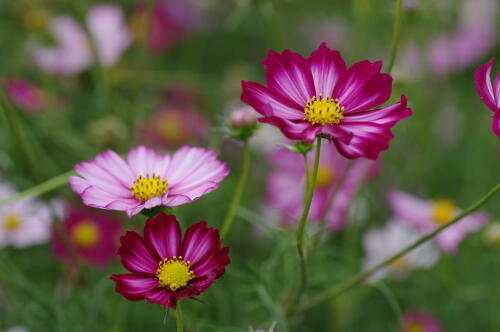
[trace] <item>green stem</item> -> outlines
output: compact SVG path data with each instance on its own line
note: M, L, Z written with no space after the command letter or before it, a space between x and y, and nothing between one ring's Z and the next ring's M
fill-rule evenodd
M394 24L393 29L393 33L391 47L390 59L387 71L388 74L390 74L392 70L396 57L398 49L398 45L400 40L400 36L402 17L402 6L403 0L397 0L396 5L396 10Z
M183 314L182 316L181 301L177 302L175 311L177 330L177 332L182 332L184 331Z
M498 184L484 196L461 213L448 223L438 228L432 232L422 237L396 254L373 267L364 271L360 272L351 278L328 290L314 298L303 306L298 309L300 310L307 310L331 298L333 298L347 291L357 285L363 282L363 281L374 273L392 263L434 237L466 216L474 212L478 209L494 196L500 189L500 184Z
M7 119L9 125L12 131L16 137L25 155L31 170L35 182L40 182L41 179L38 166L33 151L30 146L28 138L16 113L17 113L13 105L12 106L0 88L0 108L2 108L5 115Z
M53 190L64 185L68 183L69 177L76 174L73 170L68 172L64 173L46 181L36 186L30 188L13 196L0 200L0 206L16 201L23 198L29 198L36 197Z
M303 152L304 164L305 169L306 185L306 192L310 185L310 172L308 158L307 156L307 152L305 152L304 154Z
M225 238L229 231L231 227L237 210L245 187L247 182L249 172L250 162L250 150L248 140L245 139L243 149L243 157L242 166L239 178L235 192L233 198L226 215L223 224L221 232L221 237Z
M300 271L301 271L299 288L297 298L299 300L302 293L305 289L307 284L307 274L305 261L304 248L304 239L306 227L306 223L308 216L313 197L317 176L319 165L321 146L321 137L318 137L316 141L316 148L315 157L312 175L310 182L310 184L307 189L304 201L304 205L301 217L298 224L296 243L297 241L297 249L299 257Z

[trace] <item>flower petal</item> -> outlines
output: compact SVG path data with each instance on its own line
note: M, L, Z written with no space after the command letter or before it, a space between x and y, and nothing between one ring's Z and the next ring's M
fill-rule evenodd
M158 286L158 279L155 277L146 277L137 275L129 274L114 274L110 276L110 279L116 282L115 291L120 294L124 296L127 300L136 301L141 300L145 298L145 294Z
M117 253L121 256L121 261L123 266L133 273L149 275L155 275L158 268L158 262L160 261L160 257L151 253L142 237L141 237L136 233L130 231L120 238L121 244L122 244Z
M110 67L116 63L125 49L132 43L132 36L128 29L122 10L117 5L103 4L97 4L90 9L87 16L87 24L90 33L96 46L97 55L101 64L105 67Z
M500 112L499 110L494 116L492 120L492 129L493 133L495 133L500 139Z
M313 142L321 128L320 126L313 125L306 121L291 121L283 118L272 116L267 117L259 118L259 122L266 123L273 125L279 128L286 137L292 140L300 140L308 142Z
M157 217L148 219L145 226L144 233L145 240L151 248L155 250L160 259L171 258L180 255L181 239L182 238L180 226L174 215L166 215L165 213L161 212Z
M270 109L272 109L272 113L280 117L287 119L303 119L304 117L303 107L301 108L288 101L277 94L273 93L267 88L258 83L242 81L242 90L241 101L253 107L255 110L263 115L267 115Z
M148 302L162 305L165 308L175 308L176 306L176 298L174 295L174 293L165 288L158 288L156 289L151 291L145 294L145 297Z
M369 61L365 60L356 63L350 67L348 71L343 76L334 89L333 96L339 99L339 104L345 108L344 115L350 112L364 110L379 106L387 101L391 95L392 85L392 79L390 75L379 73L383 63L379 61L372 63Z
M229 171L225 163L218 160L216 155L213 151L200 148L196 148L188 146L184 146L175 153L169 166L164 173L169 185L169 192L167 198L167 202L171 201L178 195L186 196L193 200L197 199L209 191L216 189L219 183L228 175Z
M388 200L389 204L394 214L401 220L408 223L411 226L423 232L431 231L435 229L435 224L432 220L433 208L432 202L418 198L405 192L395 190L388 193Z
M266 79L269 90L280 95L284 98L293 101L298 109L303 108L311 98L315 95L314 82L307 61L299 54L286 50L281 54L270 50L267 57L263 63L266 68Z
M170 156L165 154L161 154L156 152L152 149L147 148L144 146L140 146L130 150L128 153L128 164L135 174L136 176L141 175L145 176L148 172L150 175L155 174L162 176L165 172L165 170L169 167L170 161Z
M219 231L213 228L209 228L206 221L201 221L189 227L186 231L182 245L182 255L185 261L191 261L191 265L194 269L199 263L203 263L202 260L212 254L219 249L220 243Z
M391 105L384 108L366 111L351 112L346 114L342 121L343 123L358 122L373 122L378 124L392 127L394 125L400 120L411 115L412 113L411 109L407 107L407 99L405 95L402 94L400 102Z
M475 73L475 83L476 89L480 97L487 107L496 113L499 109L500 105L494 94L490 76L491 70L494 61L493 57L488 63L479 67L478 68Z
M341 154L347 158L352 159L360 157L371 159L377 159L380 153L381 152L389 148L389 141L394 137L388 127L374 123L364 122L357 122L355 123L343 124L344 128L351 131L353 135L348 145L339 140L334 139L334 143Z
M331 50L327 47L326 43L322 43L318 49L312 53L308 60L315 86L316 96L322 95L325 96L332 96L335 85L346 71L346 66L344 61L339 52Z

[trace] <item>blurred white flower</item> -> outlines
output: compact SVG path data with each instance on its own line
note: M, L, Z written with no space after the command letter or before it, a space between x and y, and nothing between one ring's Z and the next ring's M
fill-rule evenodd
M122 10L115 5L99 4L92 7L87 14L86 21L90 37L90 41L81 25L73 17L65 15L56 17L52 20L50 29L58 44L54 47L45 47L38 45L32 45L32 55L35 62L41 69L49 73L69 76L77 74L89 68L95 61L92 44L95 48L95 54L99 63L104 67L111 67L117 62L121 55L130 44L133 39L127 25Z
M394 220L390 220L385 227L371 230L366 233L363 240L363 244L366 254L363 265L364 269L368 269L378 264L396 254L403 249L417 240L421 236L419 232L411 228L400 221ZM402 279L408 275L411 268L428 268L434 265L438 258L438 250L431 242L427 242L394 262L388 266L374 273L368 280L375 281L389 275L397 279Z
M11 246L19 248L42 243L47 242L51 236L52 229L51 226L52 217L50 209L46 204L34 199L22 199L9 204L0 206L0 247ZM0 199L4 199L12 196L17 193L13 188L4 183L0 185Z

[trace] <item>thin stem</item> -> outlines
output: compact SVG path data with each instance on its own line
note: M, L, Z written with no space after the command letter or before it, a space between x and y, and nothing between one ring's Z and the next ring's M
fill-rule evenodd
M37 165L36 159L29 143L28 137L23 129L22 124L18 117L16 110L13 105L11 105L7 98L0 89L0 108L2 108L5 115L7 119L9 125L13 133L16 137L25 155L31 170L35 182L40 182L41 179L38 166Z
M396 5L396 10L394 23L393 30L390 59L387 71L388 74L390 74L392 70L396 57L398 49L398 45L400 40L400 36L402 17L402 6L403 0L397 0Z
M309 188L310 184L310 172L308 159L307 152L305 153L303 153L304 163L305 170L306 186L306 191L307 193L307 188Z
M46 181L36 186L30 188L13 196L0 200L0 206L19 200L19 199L36 197L58 188L65 184L69 182L69 177L76 174L73 170L68 172L64 173Z
M316 141L316 148L315 157L312 175L310 184L307 189L304 201L304 205L301 217L298 224L296 243L297 241L297 249L299 257L300 271L300 282L297 297L296 299L299 300L301 295L305 289L307 285L307 274L305 261L304 248L304 238L306 227L306 223L308 216L313 197L317 176L319 165L321 146L321 137L318 137Z
M221 237L225 238L229 231L231 227L237 210L245 187L247 182L249 172L250 164L250 150L248 140L245 139L243 149L243 157L242 166L239 178L235 192L233 198L226 215L223 224L221 232Z
M177 330L177 332L183 332L184 330L183 318L181 306L180 300L179 302L177 302L175 311Z
M359 284L374 273L397 260L434 237L447 228L451 226L466 216L472 213L478 209L493 197L500 189L500 184L498 184L484 196L461 213L448 223L438 228L432 232L422 237L396 254L373 267L364 271L360 272L351 278L328 290L310 301L298 309L301 310L306 310L315 306L331 298L333 298L347 291L353 287Z

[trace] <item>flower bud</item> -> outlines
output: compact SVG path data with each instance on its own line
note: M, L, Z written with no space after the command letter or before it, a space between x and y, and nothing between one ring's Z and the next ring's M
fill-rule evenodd
M250 107L244 106L234 110L229 117L230 126L236 129L247 128L251 128L255 126L257 122L257 115L255 111Z

